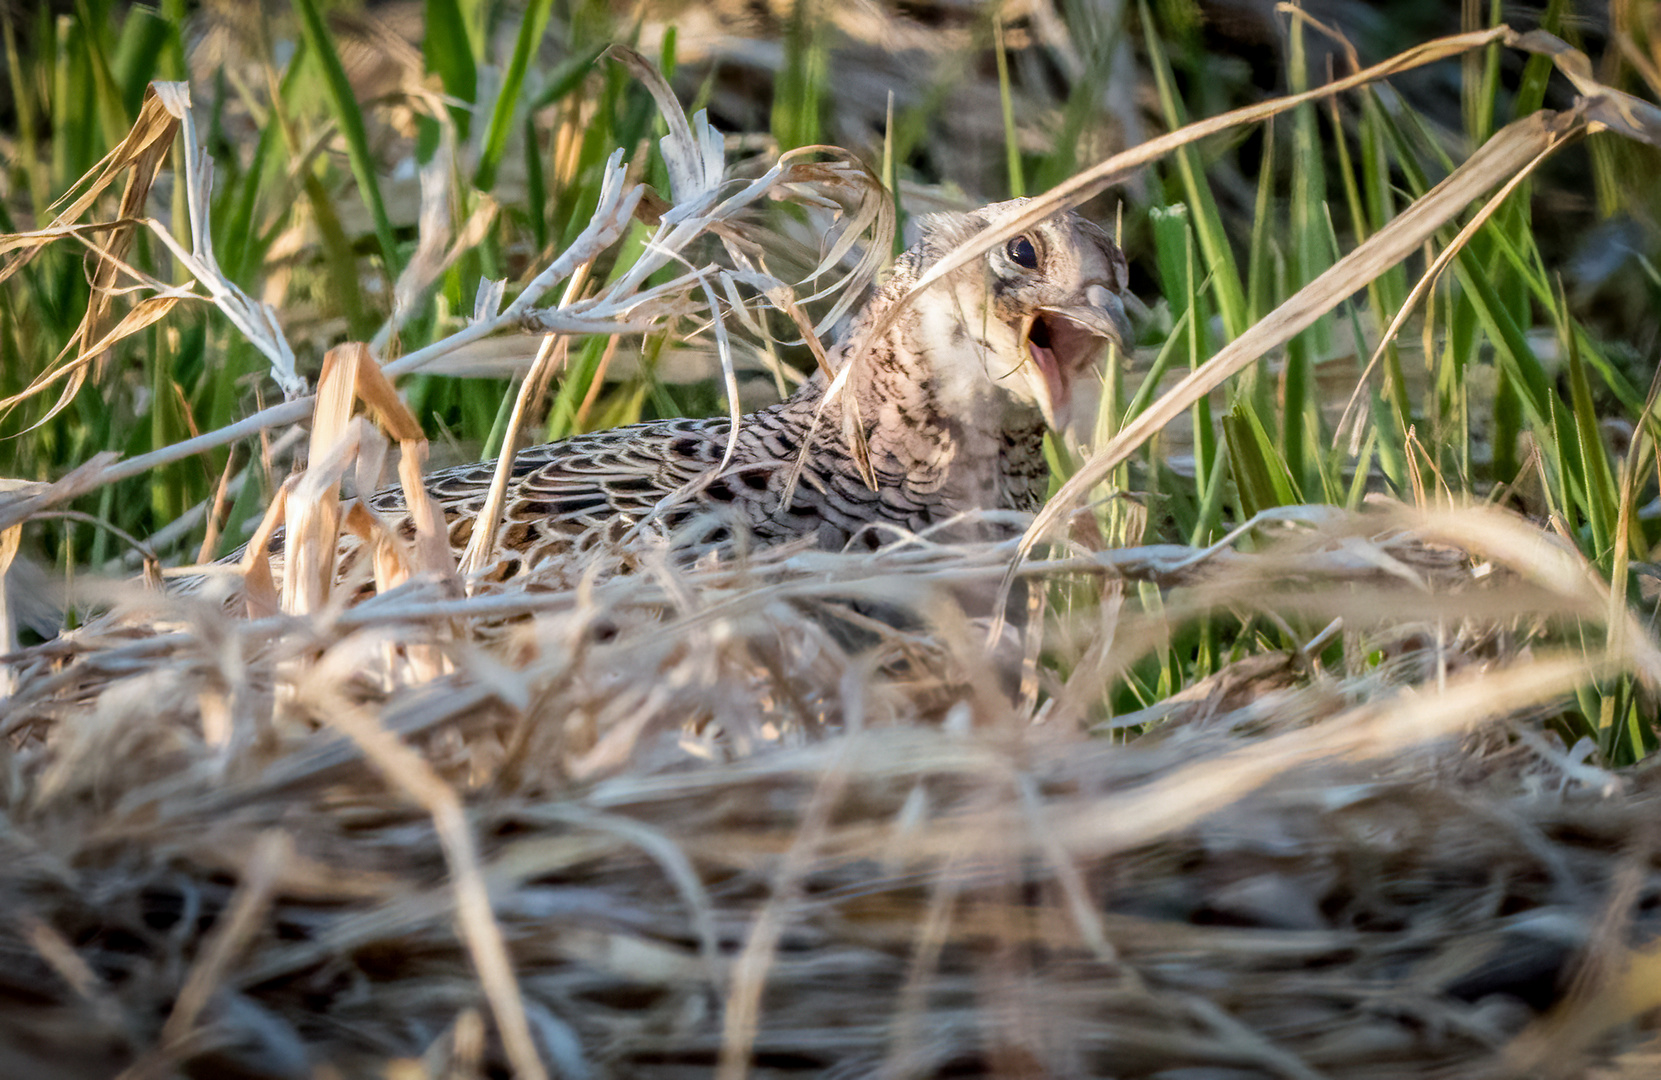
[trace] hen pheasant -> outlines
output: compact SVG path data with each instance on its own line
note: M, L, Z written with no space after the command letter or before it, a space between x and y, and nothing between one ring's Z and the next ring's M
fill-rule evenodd
M870 471L863 474L834 402L815 423L829 385L823 373L814 374L790 398L742 417L735 434L728 418L654 420L528 448L517 454L487 577L503 581L551 561L586 556L644 521L654 521L684 550L727 542L736 531L758 546L811 537L822 548L878 544L986 510L1034 511L1044 497L1048 472L1041 445L1045 425L1065 423L1079 382L1092 371L1104 341L1130 342L1123 301L1127 272L1125 257L1102 229L1072 212L1063 211L958 270L919 296L865 352L844 386L861 418ZM838 371L884 314L936 260L966 238L1017 213L1025 199L923 220L921 234L828 352ZM452 548L465 548L497 466L492 460L432 472L425 484L445 514ZM388 488L368 498L373 510L397 518L405 509L401 490ZM726 470L714 476L731 439Z

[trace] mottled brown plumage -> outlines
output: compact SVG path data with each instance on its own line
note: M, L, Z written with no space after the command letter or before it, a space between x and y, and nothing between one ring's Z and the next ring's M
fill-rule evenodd
M502 581L553 560L586 561L640 524L665 531L679 548L695 552L741 533L758 545L811 537L820 547L873 546L984 510L1033 511L1043 498L1048 475L1041 444L1045 424L1066 422L1076 384L1092 371L1105 339L1129 345L1123 307L1126 267L1122 254L1100 227L1064 211L958 270L917 298L861 357L843 392L851 396L864 430L875 490L862 477L835 402L815 424L828 384L816 373L789 399L741 417L728 466L716 476L732 430L728 418L649 421L519 451L487 577ZM962 240L1018 211L1024 201L991 205L968 214L925 217L919 242L905 253L828 354L838 371L887 309L939 258ZM454 549L464 549L496 468L494 460L434 472L425 483L445 513ZM404 508L401 491L388 488L367 500L375 510L394 517ZM788 503L784 498L799 458L804 462Z

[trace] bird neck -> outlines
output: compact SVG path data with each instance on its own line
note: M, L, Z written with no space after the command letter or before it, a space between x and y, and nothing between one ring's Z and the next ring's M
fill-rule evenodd
M933 333L923 317L902 319L858 357L847 343L830 357L835 365L857 363L839 394L854 407L879 487L895 486L938 495L942 505L954 513L990 509L1033 509L1042 499L1049 475L1042 447L1044 421L1036 408L1021 408L982 379L969 379L962 374L978 372L982 360L976 355L957 355L975 347L966 335ZM854 457L843 421L844 404L832 401L817 419L829 385L823 372L815 374L788 400L776 406L804 431L812 428L815 449L842 457ZM844 342L862 340L857 326Z

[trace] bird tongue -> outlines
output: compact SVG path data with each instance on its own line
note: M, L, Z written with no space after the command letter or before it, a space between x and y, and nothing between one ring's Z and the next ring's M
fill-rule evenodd
M1038 369L1044 377L1048 392L1052 426L1064 423L1070 401L1071 380L1068 372L1064 371L1061 360L1052 349L1047 325L1041 318L1034 321L1028 340L1028 348Z
M1100 315L1088 308L1060 310L1048 308L1034 317L1027 332L1027 346L1035 366L1044 378L1049 399L1048 421L1057 431L1074 422L1091 423L1090 416L1073 414L1072 385L1082 373L1090 370L1108 340L1122 341L1128 334L1109 318L1110 313ZM1093 407L1086 402L1085 408L1088 413Z

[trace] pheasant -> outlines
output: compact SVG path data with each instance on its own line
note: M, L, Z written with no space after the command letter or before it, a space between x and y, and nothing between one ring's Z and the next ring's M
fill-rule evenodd
M1131 343L1123 303L1128 269L1123 254L1102 229L1071 211L1057 214L954 272L918 297L866 350L840 392L851 396L862 425L869 472L862 470L835 402L822 409L830 383L816 372L790 398L741 417L735 433L728 418L653 420L528 448L518 452L486 578L503 582L557 560L583 561L643 522L657 522L680 551L704 550L742 535L759 547L800 539L827 549L880 544L945 523L971 521L979 510L1035 511L1044 496L1049 475L1041 444L1045 425L1066 423L1080 382L1093 367L1104 342ZM858 350L880 319L935 261L965 239L1014 215L1026 200L988 205L971 213L927 215L918 242L906 251L827 354L837 371ZM466 547L496 468L494 460L434 471L424 483L444 513L453 550ZM391 487L367 498L372 509L395 520L405 511L402 491Z

